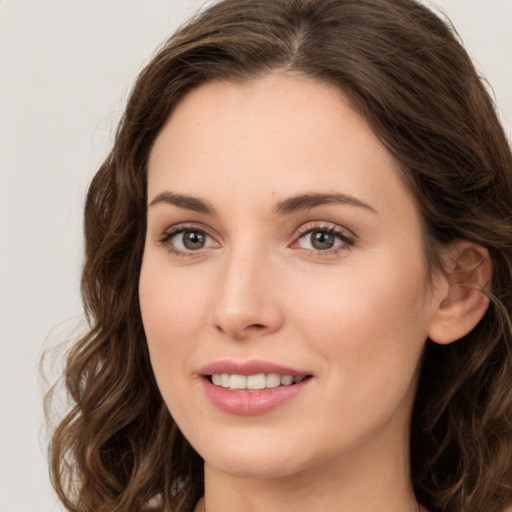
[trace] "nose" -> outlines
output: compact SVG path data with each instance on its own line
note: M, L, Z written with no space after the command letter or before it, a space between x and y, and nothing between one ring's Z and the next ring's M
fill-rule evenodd
M276 272L269 260L256 251L250 251L246 248L232 254L223 263L219 278L218 292L214 297L211 319L213 326L219 331L237 340L243 340L272 334L280 329L284 322L283 310L279 298L279 292L275 278Z

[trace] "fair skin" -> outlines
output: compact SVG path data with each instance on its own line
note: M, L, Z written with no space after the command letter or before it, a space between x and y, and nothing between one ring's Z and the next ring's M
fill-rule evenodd
M180 429L205 461L205 501L197 507L212 512L275 512L283 510L337 512L418 512L410 481L408 433L422 350L427 336L449 343L474 327L486 306L473 306L469 320L451 332L456 314L449 315L464 293L452 294L450 280L436 273L431 286L424 264L418 214L413 199L399 177L396 162L338 90L303 77L276 73L242 84L215 82L200 86L181 101L153 145L148 168L148 228L140 279L140 303L153 369L164 400ZM274 390L259 392L217 387L204 369L209 365L242 365L250 376L253 361L261 365L281 365L304 377L295 394L274 405ZM462 245L453 251L481 255L477 248ZM254 396L260 396L270 407L253 408ZM211 398L221 388L222 406Z

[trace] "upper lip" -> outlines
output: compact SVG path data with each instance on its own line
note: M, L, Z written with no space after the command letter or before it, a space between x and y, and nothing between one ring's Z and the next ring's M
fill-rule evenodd
M310 372L304 371L267 361L259 360L242 361L226 360L219 360L206 365L200 369L198 373L202 375L207 375L220 374L224 373L234 375L244 375L265 374L274 373L282 375L290 375L296 377L311 375Z

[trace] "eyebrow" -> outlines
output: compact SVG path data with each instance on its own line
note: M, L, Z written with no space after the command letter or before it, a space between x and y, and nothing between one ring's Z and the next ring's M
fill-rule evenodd
M206 201L199 198L174 193L166 191L157 195L148 206L148 208L161 203L173 205L181 208L208 215L214 215L216 212L212 205Z
M362 208L377 214L376 210L369 205L354 197L346 194L334 193L308 193L291 197L277 203L273 209L275 213L282 214L289 214L301 211L305 211L323 205L337 204L354 206ZM213 215L217 213L212 205L206 201L199 198L166 191L159 194L152 200L148 206L149 208L161 203L173 205L183 209L189 210L208 215Z
M274 212L281 214L287 214L301 211L305 211L323 205L337 204L354 206L362 208L377 214L377 211L369 205L354 197L349 195L337 193L309 193L291 197L280 202L274 207Z

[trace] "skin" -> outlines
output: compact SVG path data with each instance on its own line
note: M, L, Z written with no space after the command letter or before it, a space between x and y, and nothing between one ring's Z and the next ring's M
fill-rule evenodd
M427 336L447 301L448 282L437 274L431 287L424 264L418 214L414 201L399 177L395 161L338 90L303 77L277 73L242 84L215 82L200 86L181 101L153 145L148 172L148 228L140 280L140 303L153 369L163 397L178 426L205 461L206 509L210 512L305 510L376 512L411 512L419 510L411 489L408 465L409 422L417 383L419 363ZM202 366L222 358L243 361L260 359L297 368L314 376L298 396L264 415L238 416L218 410L205 396L198 371ZM276 213L276 204L294 196L313 193L349 195L368 206L334 203L286 213ZM335 235L335 251L313 250L309 228L338 230L352 238L350 245ZM213 215L157 199L167 192L199 198L216 209ZM182 234L165 237L169 231L184 224L191 233L206 232L206 245L196 251L185 248Z

